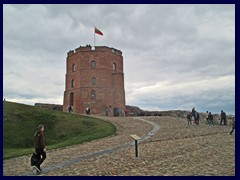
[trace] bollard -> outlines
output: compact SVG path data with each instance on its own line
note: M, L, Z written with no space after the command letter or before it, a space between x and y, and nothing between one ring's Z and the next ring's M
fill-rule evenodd
M137 140L140 140L141 138L134 134L135 135L130 135L135 141L135 157L138 157L138 145Z

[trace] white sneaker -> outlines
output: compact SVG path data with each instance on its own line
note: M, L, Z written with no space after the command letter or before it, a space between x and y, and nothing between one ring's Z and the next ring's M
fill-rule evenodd
M34 165L34 166L32 167L36 169L39 174L41 171L38 167Z

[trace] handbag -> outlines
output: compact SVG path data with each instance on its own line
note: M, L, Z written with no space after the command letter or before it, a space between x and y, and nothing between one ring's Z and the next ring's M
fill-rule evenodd
M39 158L36 152L34 152L31 157L31 166L37 165L35 164L38 162Z

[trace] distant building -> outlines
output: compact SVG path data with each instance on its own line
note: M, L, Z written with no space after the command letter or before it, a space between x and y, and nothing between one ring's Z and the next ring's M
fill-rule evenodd
M119 108L117 109L125 110L125 97L124 82L123 63L123 59L122 52L116 49L104 46L96 46L95 48L88 45L87 46L78 48L73 51L72 50L68 52L66 60L66 81L64 94L63 111L68 111L69 106L72 106L75 113L81 114L85 113L86 106L91 109L91 114L101 114L105 113L106 107L109 108L109 115L112 115L114 109Z

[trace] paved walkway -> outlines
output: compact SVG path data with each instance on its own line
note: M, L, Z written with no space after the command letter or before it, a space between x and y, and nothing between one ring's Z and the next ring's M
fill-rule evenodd
M56 150L48 151L46 160L42 166L44 171L41 175L48 176L55 176L78 175L82 176L89 175L235 175L235 135L229 136L231 126L216 126L214 127L203 124L199 126L188 126L186 120L172 117L141 117L144 119L134 118L104 118L117 126L117 134L109 137L79 145L69 147ZM24 157L15 158L4 161L4 175L34 175L29 165L30 156L22 156ZM136 134L143 138L139 146L139 157L135 159L135 155L133 141L129 134ZM161 128L159 132L159 125Z

